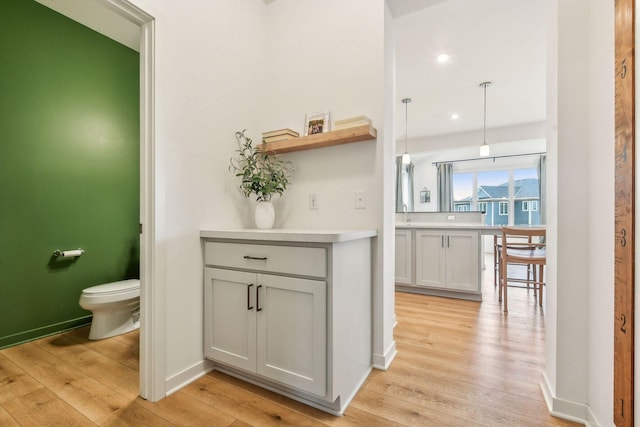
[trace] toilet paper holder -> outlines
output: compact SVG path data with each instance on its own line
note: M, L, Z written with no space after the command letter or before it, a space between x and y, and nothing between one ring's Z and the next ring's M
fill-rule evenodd
M81 256L85 251L81 248L77 248L79 249L70 250L66 250L62 251L57 249L53 252L53 256L56 257L77 257Z

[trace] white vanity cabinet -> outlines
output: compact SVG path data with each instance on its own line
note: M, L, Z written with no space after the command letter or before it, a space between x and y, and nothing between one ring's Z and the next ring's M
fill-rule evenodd
M375 231L349 239L344 234L312 235L287 232L281 234L254 231L203 232L205 265L204 280L204 356L214 362L214 368L265 387L334 414L342 413L370 372L372 364L371 331L371 238Z
M412 248L413 270L410 282L396 280L396 289L403 291L421 293L480 301L482 295L480 285L480 231L437 227L430 228L424 227L416 227L411 229L401 229L396 231L397 236L399 231L411 233L413 244ZM396 258L396 267L399 259ZM399 249L396 243L396 251Z
M413 262L412 261L413 254L412 245L412 234L411 230L400 229L396 229L395 236L395 283L411 284L413 280L412 269Z

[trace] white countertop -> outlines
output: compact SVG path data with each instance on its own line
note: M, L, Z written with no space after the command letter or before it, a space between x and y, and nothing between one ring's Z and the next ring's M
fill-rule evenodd
M502 226L498 225L494 226L490 226L480 223L473 223L449 222L445 223L423 222L396 222L396 228L447 228L470 229L495 229L499 230Z
M317 243L335 243L373 237L377 236L377 230L355 229L349 229L345 230L341 229L273 229L265 230L257 229L230 229L226 230L200 230L200 238L253 240L270 241L300 242Z
M473 230L477 230L484 234L500 234L503 225L490 225L475 223L449 222L445 223L421 222L396 222L396 229L450 229ZM540 228L544 229L545 225L536 225L530 226L522 225L516 227L521 227Z

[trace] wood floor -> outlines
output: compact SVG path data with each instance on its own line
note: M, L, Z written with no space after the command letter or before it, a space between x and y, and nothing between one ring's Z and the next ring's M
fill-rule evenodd
M275 425L306 426L320 425L343 426L561 426L578 425L549 416L539 386L544 358L544 310L539 307L530 291L512 288L509 293L509 314L502 313L490 274L487 270L484 288L484 301L480 303L401 293L396 293L396 311L398 323L395 330L398 355L387 372L374 370L343 416L335 417L217 372L211 373L160 402L151 403L138 397L138 331L101 341L89 341L87 328L53 336L0 351L0 426L93 426L252 426Z

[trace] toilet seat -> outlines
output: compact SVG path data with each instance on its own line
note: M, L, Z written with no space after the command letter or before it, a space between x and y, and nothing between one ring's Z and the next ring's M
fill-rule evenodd
M86 302L96 304L124 301L130 299L136 298L140 296L140 279L130 279L121 281L98 285L87 288L82 291L81 302Z

